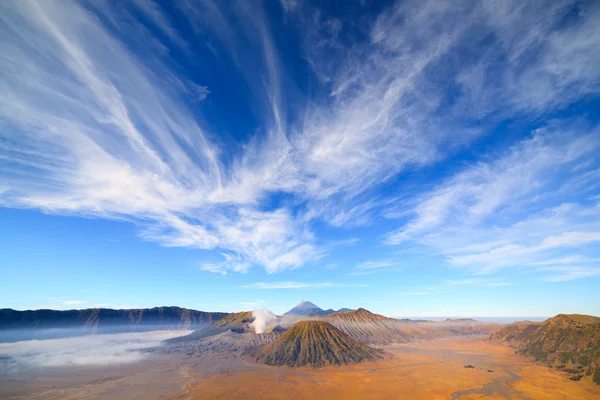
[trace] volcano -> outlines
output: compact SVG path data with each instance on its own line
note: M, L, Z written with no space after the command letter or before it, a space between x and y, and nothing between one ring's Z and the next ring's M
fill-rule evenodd
M381 358L381 352L353 339L329 323L322 321L302 321L295 324L285 332L274 342L265 346L257 352L256 357L258 361L271 365L298 367L305 366L320 367L330 365L343 365Z
M297 305L285 313L284 315L289 316L305 315L314 314L324 314L325 310L322 309L313 303L309 301L300 300L302 301Z

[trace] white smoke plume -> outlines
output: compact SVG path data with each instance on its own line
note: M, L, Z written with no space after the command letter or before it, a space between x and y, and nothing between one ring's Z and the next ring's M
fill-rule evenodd
M266 330L270 323L277 320L277 316L270 311L266 308L262 308L264 309L254 310L253 313L254 321L250 324L254 329L257 334L261 334L266 332Z

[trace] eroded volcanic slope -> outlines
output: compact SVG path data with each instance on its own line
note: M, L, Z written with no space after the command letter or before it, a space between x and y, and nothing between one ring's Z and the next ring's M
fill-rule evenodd
M408 343L420 340L428 340L448 336L478 334L488 334L498 326L494 324L486 324L471 320L460 321L428 322L419 322L393 319L359 308L360 309L344 312L339 312L317 318L320 320L329 322L354 339L368 344L383 345L393 343Z
M297 367L304 366L323 367L321 366L347 364L376 359L382 357L381 352L351 338L328 322L314 321L302 321L295 324L286 331L274 342L265 346L256 353L257 361L272 365Z
M535 357L539 361L557 365L572 364L577 364L585 367L585 375L596 374L600 376L600 318L576 314L560 314L541 323L534 323L522 322L511 324L502 328L490 335L490 340L508 342L518 350L521 354Z
M169 343L175 343L199 340L226 332L231 330L235 332L242 333L249 331L249 325L254 319L252 312L248 311L244 312L233 313L210 324L200 328L188 335L171 339L164 342Z
M382 345L392 343L409 343L417 338L421 339L427 337L432 338L437 335L412 323L397 320L373 313L362 308L353 311L341 312L322 317L321 320L329 322L355 340L365 343Z

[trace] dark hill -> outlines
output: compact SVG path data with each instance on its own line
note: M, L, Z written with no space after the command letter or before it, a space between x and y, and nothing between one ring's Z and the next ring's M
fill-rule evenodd
M0 341L12 341L13 336L17 340L49 338L43 335L52 330L53 337L70 336L93 333L109 333L164 329L194 329L229 315L226 313L198 311L179 307L156 307L148 309L114 309L100 308L60 311L47 309L19 311L11 309L0 309Z
M353 339L329 323L321 321L302 321L295 324L285 332L274 342L265 346L257 352L256 359L269 365L282 365L294 367L307 366L320 367L328 365L337 365L353 363L381 358L381 352Z

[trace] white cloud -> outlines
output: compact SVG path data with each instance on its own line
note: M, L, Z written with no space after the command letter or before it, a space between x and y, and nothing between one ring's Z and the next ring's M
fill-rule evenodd
M165 17L159 5L150 0L133 0L132 2L138 10L140 10L147 18L151 20L153 24L161 30L171 41L185 49L189 46L187 42L181 38L171 24Z
M572 201L585 198L595 189L593 180L583 175L571 173L573 166L594 159L600 145L599 131L594 130L585 134L571 132L565 126L553 126L516 145L505 155L493 161L479 163L460 172L437 188L418 199L412 211L413 217L399 230L385 238L389 244L398 244L408 241L417 241L437 249L452 264L484 274L505 267L527 267L589 259L580 255L600 243L600 223L596 217L599 204L585 200L579 204ZM588 170L598 169L597 160L587 166Z
M539 262L532 263L531 265L552 265L575 264L598 263L600 263L600 258L586 258L579 255L572 256L564 257L560 258L550 259Z
M544 280L551 282L560 282L573 280L577 279L593 277L600 276L600 267L590 267L586 266L568 265L570 266L556 267L542 268L541 271L546 272L552 272L553 274L545 276Z
M222 266L205 267L214 271L230 270L245 271L252 264L262 265L270 272L296 267L319 256L311 233L287 208L281 208L272 212L260 212L253 206L272 185L268 183L269 167L278 162L280 147L259 148L260 162L250 153L235 161L228 170L217 159L218 151L184 105L161 90L160 77L141 67L123 45L114 39L88 14L73 3L41 2L7 3L4 18L10 39L6 54L12 60L1 65L12 78L2 86L4 115L21 128L5 130L8 156L10 160L25 167L20 173L26 176L2 176L9 187L0 201L6 206L33 207L53 212L136 220L146 226L141 236L168 246L196 247L206 249L220 248L237 254L241 261L233 267L227 258ZM24 63L28 68L16 68L11 62ZM40 93L44 93L45 101L39 103ZM26 44L36 42L36 48Z
M241 302L240 305L241 305L246 309L250 309L254 310L265 307L266 301L264 300L255 300L253 301L245 302Z
M226 275L230 272L239 272L244 273L248 271L251 267L250 263L239 256L234 254L222 253L224 260L223 262L216 264L203 264L199 267L204 271Z
M381 260L379 261L369 261L361 263L356 266L357 269L362 270L368 270L386 268L397 266L397 265L398 264L391 261L385 260Z
M100 303L99 303L93 305L93 308L102 308L119 309L123 309L127 310L128 309L138 309L141 307L131 305L123 304Z
M286 282L273 282L269 283L263 282L259 282L247 285L243 285L242 288L263 289L287 289L320 288L328 288L351 287L366 287L369 285L363 284L352 284L332 283L328 282L320 283L315 283L293 282L290 281Z
M59 300L58 302L64 305L81 305L86 303L86 301L80 300Z
M399 173L437 163L484 133L487 127L468 128L485 118L490 126L503 118L522 115L538 116L598 91L600 52L589 51L600 43L598 7L591 7L575 14L573 23L557 29L565 13L560 4L523 6L520 2L492 8L488 3L448 6L435 1L400 2L383 11L364 33L371 39L359 45L339 39L347 24L335 18L323 19L313 9L288 1L282 3L289 17L303 20L307 60L330 93L324 98L302 98L302 113L287 115L297 104L288 102L289 77L285 75L263 10L243 4L228 14L217 2L182 2L177 4L199 37L215 36L246 78L261 108L263 131L238 146L226 147L200 124L179 93L202 100L209 92L205 85L178 76L165 60L169 41L185 51L189 48L158 3L135 1L134 5L161 34L155 37L126 10L102 3L88 10L79 2L4 1L0 6L2 58L0 68L5 78L0 85L0 204L9 207L37 208L46 212L128 220L141 225L141 237L168 246L220 250L224 261L200 266L214 273L244 272L258 264L272 274L320 259L326 250L312 229L312 222L323 220L335 227L369 224L391 198L373 193ZM598 145L594 135L571 135L555 144L543 134L519 145L498 163L482 162L421 200L409 225L389 236L389 242L398 243L418 237L450 254L460 246L479 245L483 250L451 255L457 265L472 263L478 257L507 260L503 254L525 256L528 250L520 249L502 225L501 245L488 238L475 244L455 238L451 228L467 228L479 236L482 221L507 210L512 212L513 202L524 213L533 195L553 195L541 189L552 175L570 168L578 172L561 190L582 193L599 179L595 164L586 159ZM570 245L598 231L571 229L572 237L553 237ZM272 209L264 207L271 195L284 194L292 199ZM538 236L529 246L557 246ZM236 37L234 23L251 33L245 38ZM462 94L451 104L446 103L448 90ZM113 30L138 46L129 46L114 37ZM431 232L448 221L453 222L436 235ZM244 53L260 54L259 59L245 59ZM472 57L465 53L470 45L477 50ZM448 245L439 245L441 237L452 239ZM493 36L491 45L480 41ZM526 54L539 55L531 61Z
M446 281L445 286L460 286L471 285L491 287L495 287L510 286L511 283L500 280L496 278L471 278L467 279Z

